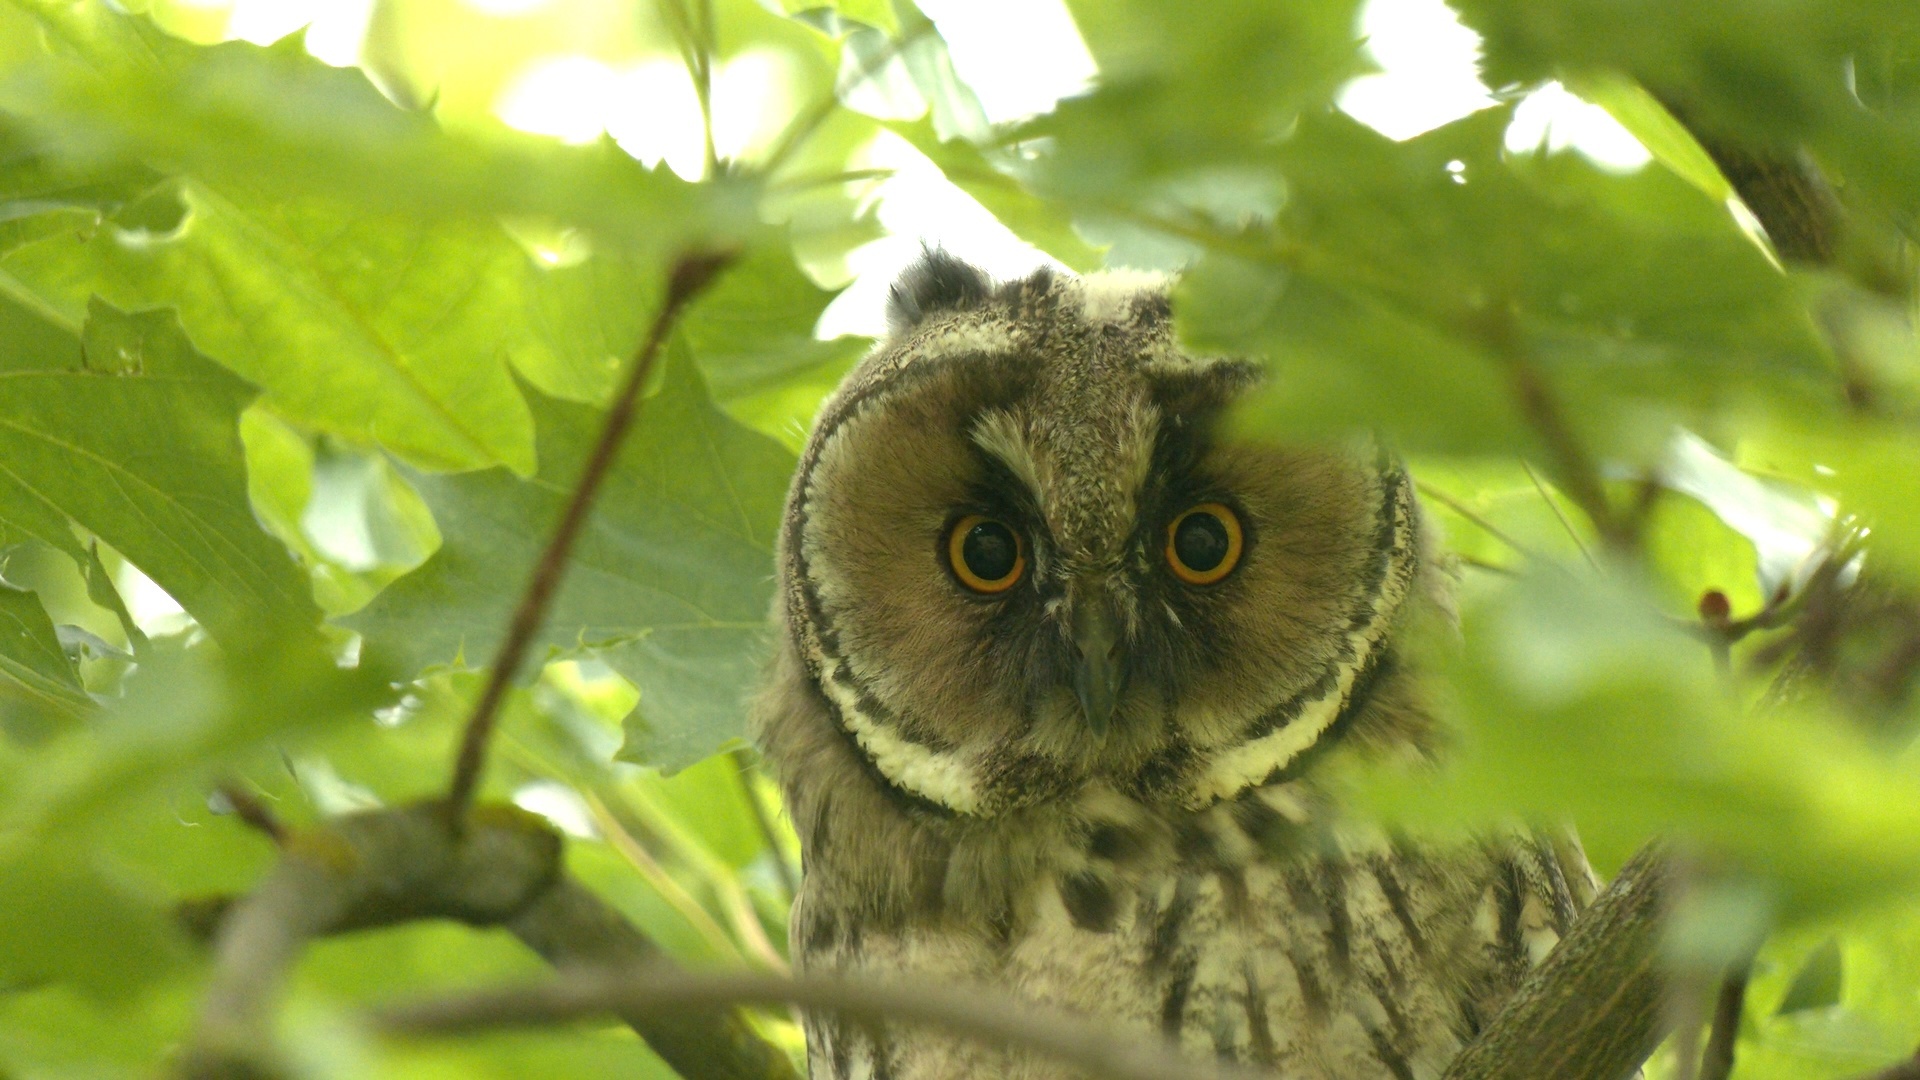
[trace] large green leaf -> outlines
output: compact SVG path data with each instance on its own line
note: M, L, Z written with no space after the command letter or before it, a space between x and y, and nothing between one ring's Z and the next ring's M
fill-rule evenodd
M684 350L674 350L659 391L648 400L576 546L564 584L537 644L552 656L591 652L640 687L639 715L629 720L628 755L668 767L687 765L743 731L743 695L757 678L771 593L772 543L793 458L775 442L729 419L713 405ZM415 479L443 532L443 546L420 569L396 582L345 624L422 668L434 664L482 665L491 659L519 590L531 571L601 425L596 410L534 395L530 397L541 447L539 473L524 481L500 469Z
M265 390L277 411L321 428L381 443L429 467L457 468L502 462L521 472L532 470L532 427L505 361L527 334L517 288L537 272L530 257L494 224L483 222L425 221L312 199L286 200L254 190L189 185L182 194L188 210L181 227L160 236L133 235L116 221L20 247L0 262L2 268L70 315L96 293L123 307L174 306L199 347Z
M384 98L358 69L329 67L307 54L296 36L268 48L235 41L207 47L187 44L108 4L39 0L4 0L41 30L47 46L0 75L0 108L14 112L46 145L86 159L111 149L129 158L158 161L206 180L226 180L279 192L313 192L375 208L435 217L511 214L545 217L593 229L604 240L656 250L736 238L752 227L752 184L724 182L700 186L684 183L663 169L646 169L608 141L571 148L492 126L446 131L427 113L403 109Z
M236 645L272 635L306 633L319 620L304 577L282 545L261 530L249 508L244 463L237 429L239 413L254 396L253 390L197 353L168 313L125 314L96 300L81 327L0 294L0 422L0 521L71 553L83 567L90 559L70 530L70 521L107 541L161 585L218 639Z
M1905 895L1920 877L1920 805L1911 799L1915 760L1871 744L1816 706L1747 716L1717 678L1708 647L1661 616L1651 598L1626 579L1584 578L1545 568L1466 614L1467 644L1447 670L1460 728L1443 780L1397 776L1371 787L1368 801L1400 820L1426 827L1491 826L1518 813L1539 822L1574 821L1596 862L1611 866L1656 835L1709 852L1722 871L1740 871L1766 888L1780 913L1793 920L1854 910L1879 898Z
M1920 43L1920 7L1882 0L1778 0L1759 9L1736 0L1705 0L1680 5L1652 0L1452 0L1466 21L1485 37L1485 69L1493 83L1533 82L1558 75L1612 71L1632 76L1691 122L1749 145L1790 151L1803 143L1912 226L1920 205L1920 69L1913 63Z
M1269 356L1276 374L1254 410L1270 426L1317 434L1368 426L1386 427L1412 446L1457 451L1526 449L1540 426L1538 388L1563 411L1574 435L1605 452L1649 461L1677 421L1711 427L1714 418L1761 403L1807 410L1839 400L1838 385L1792 280L1775 269L1718 204L1663 168L1612 176L1573 154L1508 156L1501 143L1507 112L1487 110L1408 142L1396 143L1336 114L1307 117L1287 140L1247 160L1287 194L1272 225L1219 225L1195 209L1167 214L1162 225L1196 240L1209 255L1182 286L1183 333L1199 347Z

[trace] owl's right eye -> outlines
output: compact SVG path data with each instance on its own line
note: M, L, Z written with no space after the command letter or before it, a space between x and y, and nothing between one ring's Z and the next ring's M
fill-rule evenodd
M988 595L1005 592L1018 582L1026 568L1024 545L1019 533L1001 521L980 515L967 515L955 522L948 535L947 554L953 573L969 590Z

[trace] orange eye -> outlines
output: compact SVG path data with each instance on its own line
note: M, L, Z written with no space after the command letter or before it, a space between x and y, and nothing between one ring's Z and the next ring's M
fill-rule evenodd
M1168 526L1165 554L1169 566L1176 577L1190 585L1209 585L1219 581L1234 569L1243 551L1243 532L1238 518L1230 508L1220 503L1203 503L1192 508L1175 518Z
M1003 522L979 515L966 515L953 525L947 541L947 553L953 572L966 587L976 592L990 595L1005 592L1018 582L1025 569L1024 545L1018 532Z

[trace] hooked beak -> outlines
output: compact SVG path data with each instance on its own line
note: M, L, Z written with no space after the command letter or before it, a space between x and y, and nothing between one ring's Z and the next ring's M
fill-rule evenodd
M1105 740L1119 695L1127 675L1122 661L1118 619L1110 602L1104 597L1090 598L1074 605L1072 621L1072 637L1077 654L1074 671L1074 691L1089 727L1096 740Z

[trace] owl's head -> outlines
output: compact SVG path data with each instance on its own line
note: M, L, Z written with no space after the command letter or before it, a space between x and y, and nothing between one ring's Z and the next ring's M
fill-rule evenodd
M932 252L893 286L889 338L855 369L822 411L800 463L781 540L782 601L795 652L855 750L901 795L962 815L995 815L1100 783L1139 799L1201 807L1290 768L1341 726L1392 662L1389 634L1416 572L1415 509L1404 474L1374 453L1284 447L1228 437L1224 412L1259 376L1246 361L1185 356L1174 342L1163 280L1117 273L1078 277L1046 270L1002 285L952 256Z

